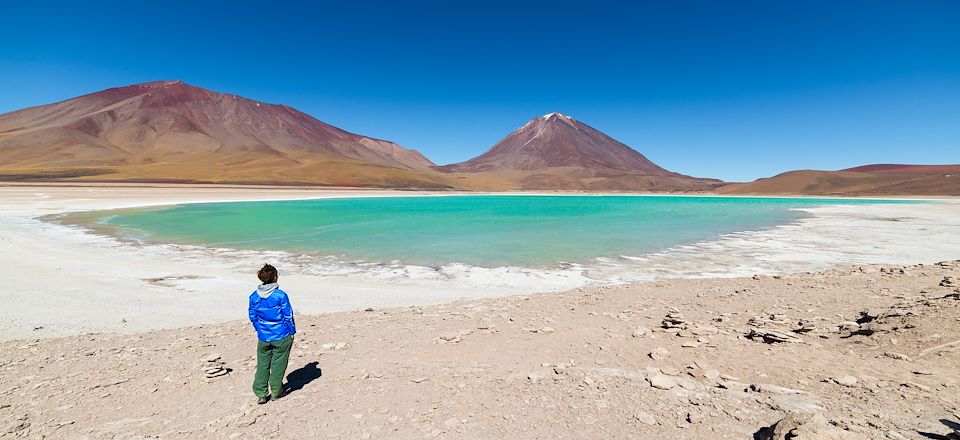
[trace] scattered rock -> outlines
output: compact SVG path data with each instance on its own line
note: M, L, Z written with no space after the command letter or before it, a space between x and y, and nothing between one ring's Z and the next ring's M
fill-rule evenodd
M754 340L761 340L767 343L778 343L791 342L789 343L804 342L801 338L790 333L757 328L754 327L749 330L747 337Z
M443 334L439 336L440 341L451 342L459 342L461 341L460 334L458 333L446 333L448 334Z
M647 378L647 380L653 388L665 390L669 390L677 386L677 379L673 377L662 374L655 374Z
M769 384L764 384L758 383L756 384L751 384L749 387L750 390L755 392L772 394L779 395L783 395L802 394L806 391L801 390L778 386Z
M668 313L662 321L662 327L668 329L687 329L687 322L679 312L672 312Z
M640 410L635 410L633 414L633 418L642 423L646 425L656 425L657 421L654 415Z
M649 353L650 358L656 361L660 361L664 359L669 355L669 351L663 347L658 347Z
M790 323L789 319L783 314L769 314L767 315L752 316L748 321L748 325L756 327L763 327L769 325L789 325Z
M839 440L858 439L859 437L836 427L830 424L821 413L805 413L795 412L788 414L762 433L753 437L768 440L812 439L821 440Z
M892 352L884 352L882 356L897 360L908 361L908 362L911 360L909 356L903 354Z
M844 376L832 377L831 381L839 385L847 387L855 387L858 381L856 377L849 375L842 375Z
M634 330L632 334L633 337L644 337L650 335L651 333L650 329L645 327L639 326L634 329Z

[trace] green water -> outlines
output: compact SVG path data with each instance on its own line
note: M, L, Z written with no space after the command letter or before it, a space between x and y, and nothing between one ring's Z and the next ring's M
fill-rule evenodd
M896 201L815 199L646 196L440 196L436 197L393 197L326 199L321 200L190 204L158 209L97 213L96 221L127 237L148 241L256 250L288 251L371 261L400 261L405 264L436 266L454 262L488 267L507 266L548 267L559 262L587 262L599 257L641 256L671 247L713 238L722 234L762 229L788 223L807 214L791 209L834 204L903 203Z

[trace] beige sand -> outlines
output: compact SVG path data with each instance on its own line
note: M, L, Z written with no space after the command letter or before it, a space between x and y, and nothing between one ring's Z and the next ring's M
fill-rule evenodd
M564 293L469 301L419 308L383 309L298 317L298 334L289 370L294 391L281 400L257 407L250 389L254 360L254 335L245 321L129 335L108 334L0 343L0 438L180 439L435 438L534 438L735 439L764 438L775 429L781 439L901 439L944 438L957 425L960 408L960 326L960 261L937 266L859 267L807 275L710 280L676 280L640 285L585 289ZM206 380L204 370L221 366L228 373Z

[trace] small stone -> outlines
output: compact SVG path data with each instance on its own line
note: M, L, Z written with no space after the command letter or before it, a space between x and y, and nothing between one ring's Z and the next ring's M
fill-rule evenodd
M644 337L650 334L651 334L651 332L649 328L639 326L634 329L634 330L632 334L633 337Z
M650 358L656 361L662 361L665 357L669 355L669 351L663 347L658 347L648 354Z
M336 343L334 347L333 346L334 350L341 350L345 348L346 348L347 344L344 342L338 342L340 343Z
M427 377L417 377L419 378L415 378L411 379L411 382L416 383L418 384L426 381L430 379Z
M926 392L930 392L931 388L925 385L910 381L905 381L901 383L901 386L904 386L913 388Z
M217 372L212 373L208 373L204 376L207 378L214 378L222 376L228 374L228 371L224 369Z
M848 375L831 378L834 383L847 387L854 387L858 381L856 377Z
M539 330L540 333L553 333L554 331L554 329L552 327L546 326Z
M460 339L460 335L457 333L447 333L439 336L440 339L444 341L457 341Z
M204 356L203 355L203 360L206 362L211 362L209 363L215 362L221 359L221 355L218 353L211 353Z
M668 376L661 374L656 374L646 378L652 387L659 389L665 390L669 390L677 386L677 381L675 377Z
M633 415L634 419L646 425L656 425L657 421L654 415L640 410L636 410Z
M909 356L903 354L892 352L886 352L882 354L884 355L883 356L893 359L898 360L907 361L909 362L911 360Z
M751 328L747 335L748 338L755 340L759 339L767 343L799 342L802 342L802 339L789 333L757 328Z

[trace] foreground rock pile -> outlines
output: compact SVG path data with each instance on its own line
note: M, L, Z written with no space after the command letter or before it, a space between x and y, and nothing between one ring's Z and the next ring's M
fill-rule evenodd
M0 344L0 438L192 439L329 438L479 438L894 439L955 438L960 416L960 288L953 285L960 274L960 261L934 265L865 266L812 274L709 280L676 280L634 285L585 288L565 293L460 302L445 305L298 317L298 334L289 369L290 395L263 406L256 405L250 389L255 360L255 337L247 322L124 335L91 335L45 340L10 341Z
M212 353L205 356L203 360L203 364L202 368L206 379L211 380L226 375L230 372L230 369L226 367L219 354L215 353Z

